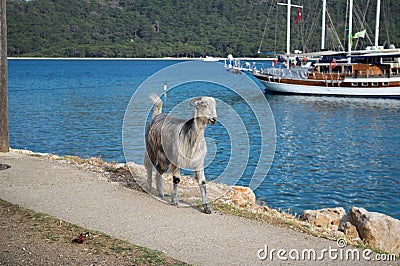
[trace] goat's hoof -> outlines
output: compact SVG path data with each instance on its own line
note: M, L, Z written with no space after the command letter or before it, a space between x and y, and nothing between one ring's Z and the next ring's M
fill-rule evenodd
M204 204L204 213L209 214L211 214L211 208L209 204Z
M157 194L159 195L157 196L163 200L165 200L165 197L163 193L159 193L161 194Z
M171 201L171 205L176 206L178 206L178 201Z

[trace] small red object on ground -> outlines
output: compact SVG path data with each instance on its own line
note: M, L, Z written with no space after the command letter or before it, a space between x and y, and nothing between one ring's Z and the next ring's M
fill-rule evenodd
M87 233L82 233L78 236L71 241L73 242L82 244L80 243L83 243L89 236L89 232L85 232Z

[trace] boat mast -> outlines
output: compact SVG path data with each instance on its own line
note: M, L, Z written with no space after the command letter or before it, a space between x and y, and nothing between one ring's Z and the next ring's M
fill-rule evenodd
M323 2L322 20L322 28L321 45L321 50L324 50L325 48L325 28L326 12L326 0L322 0Z
M287 61L287 67L289 70L290 66L289 62L290 60L289 58L290 54L290 35L291 29L290 27L291 7L294 7L303 8L303 6L296 5L292 5L291 2L291 0L288 0L288 2L287 4L283 3L276 3L279 5L287 5L287 47L286 51Z
M290 52L290 45L291 31L290 22L291 0L288 0L287 9L287 56L289 56Z
M348 55L349 55L348 59L348 63L351 63L351 58L350 56L352 48L352 22L353 4L353 0L350 0L349 13L349 27L348 32L349 30L348 41Z
M379 44L379 28L380 24L379 26L380 20L380 2L382 1L378 0L377 1L377 5L376 16L376 20L375 37L375 47L377 48Z

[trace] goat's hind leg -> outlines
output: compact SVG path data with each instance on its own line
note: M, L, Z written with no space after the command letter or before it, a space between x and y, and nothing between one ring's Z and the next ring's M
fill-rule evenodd
M147 177L146 188L147 193L151 193L152 187L152 171L153 165L150 159L146 153L144 160L144 165L146 169L147 173Z
M156 189L159 197L164 198L164 192L162 182L162 174L166 171L166 167L164 167L158 163L157 162L156 171ZM144 164L147 171L147 176L146 189L147 193L152 193L152 177L153 163L148 156L149 155L145 155Z
M203 204L204 208L204 212L207 214L211 214L211 208L209 203L208 200L206 189L206 179L204 173L204 169L196 171L194 173L195 178L198 180Z
M157 165L156 170L157 170L156 175L156 187L158 194L158 196L164 199L164 192L163 185L162 174L164 174L167 170L167 166L160 164L160 161Z

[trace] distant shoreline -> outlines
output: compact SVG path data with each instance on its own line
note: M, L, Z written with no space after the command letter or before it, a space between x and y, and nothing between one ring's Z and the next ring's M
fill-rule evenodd
M111 60L118 61L122 60L131 61L161 61L159 60L166 61L204 61L205 58L193 58L181 57L177 58L173 57L151 58L82 58L62 57L8 57L9 60L94 60L92 61L99 60ZM240 58L234 58L237 59L247 61L267 61L274 60L274 58L244 58L238 57ZM219 59L217 60L222 61L227 60L227 58L217 57L213 59Z

